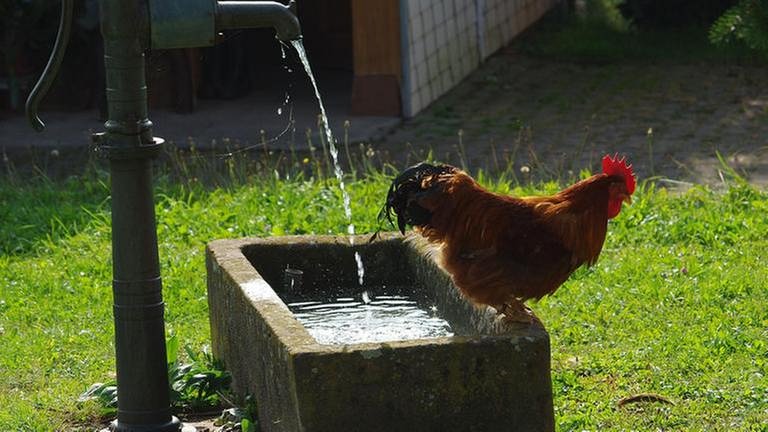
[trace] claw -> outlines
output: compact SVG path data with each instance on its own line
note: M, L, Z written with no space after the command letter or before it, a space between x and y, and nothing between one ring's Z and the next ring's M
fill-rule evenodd
M515 299L496 308L498 315L503 315L504 320L511 323L516 323L533 324L540 321L529 307L520 301Z

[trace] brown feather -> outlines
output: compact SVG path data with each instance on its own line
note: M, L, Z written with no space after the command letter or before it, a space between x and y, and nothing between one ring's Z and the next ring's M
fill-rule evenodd
M412 195L409 200L432 214L429 222L414 229L431 242L440 246L439 262L444 269L451 274L456 285L466 297L477 303L495 306L501 305L513 298L523 299L538 298L553 293L580 265L593 265L599 256L606 235L609 188L611 184L622 180L615 177L599 174L582 181L552 196L519 198L492 193L484 189L463 171L457 170L451 172L424 176L421 180L421 192Z

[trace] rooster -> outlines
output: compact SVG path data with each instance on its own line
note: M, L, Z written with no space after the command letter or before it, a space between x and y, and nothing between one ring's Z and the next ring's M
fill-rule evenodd
M531 322L536 319L524 303L527 299L539 299L556 291L578 267L594 265L601 251L606 235L608 220L618 215L624 202L630 203L636 184L632 169L625 159L606 155L602 160L603 171L550 196L520 197L505 196L487 191L465 172L453 166L423 163L410 167L396 177L389 189L384 207L379 216L394 225L391 217L396 216L397 226L403 235L407 224L413 226L415 231L437 248L439 265L450 274L455 285L464 296L475 304L491 306L508 320L516 322Z

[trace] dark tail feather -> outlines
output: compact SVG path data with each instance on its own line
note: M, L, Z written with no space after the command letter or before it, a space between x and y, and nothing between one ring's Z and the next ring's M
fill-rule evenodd
M431 218L431 213L417 204L413 197L422 192L421 184L424 176L437 175L457 170L449 165L433 165L426 163L420 163L405 170L396 177L390 186L385 203L378 216L380 227L378 231L372 236L370 241L374 240L378 234L385 219L394 227L393 215L396 216L398 230L404 235L406 225L417 226L428 224Z

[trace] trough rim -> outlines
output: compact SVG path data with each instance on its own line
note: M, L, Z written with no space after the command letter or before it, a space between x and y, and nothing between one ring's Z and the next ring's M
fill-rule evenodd
M206 246L207 252L228 276L229 274L244 296L259 313L290 355L309 355L345 353L376 354L382 351L413 348L428 345L472 344L476 345L493 344L503 341L514 343L520 339L530 339L542 332L545 338L549 338L548 333L540 322L535 322L531 325L507 322L500 318L492 308L486 307L484 319L494 321L494 326L504 329L493 334L460 335L393 341L344 344L322 344L316 341L294 315L279 295L261 275L244 253L244 248L255 245L284 245L309 244L318 246L345 243L349 245L350 236L354 238L354 245L365 245L370 237L366 235L289 235L275 237L248 237L233 239L218 239L210 241ZM379 233L380 240L401 240L404 248L419 249L418 245L395 232Z

